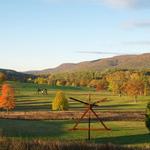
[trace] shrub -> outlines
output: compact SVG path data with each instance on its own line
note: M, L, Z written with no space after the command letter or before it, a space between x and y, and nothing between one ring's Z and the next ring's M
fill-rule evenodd
M52 110L68 110L69 104L68 105L68 100L66 99L65 94L63 91L58 91L56 94L56 96L52 104Z
M147 106L146 115L145 122L146 126L149 130L150 132L150 101Z

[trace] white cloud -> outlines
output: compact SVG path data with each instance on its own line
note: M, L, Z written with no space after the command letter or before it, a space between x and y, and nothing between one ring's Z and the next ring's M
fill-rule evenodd
M98 0L101 1L105 4L112 7L121 8L145 8L150 6L150 0Z
M119 8L118 7L120 8L125 7L133 7L137 4L137 0L103 0L103 3L110 6L115 7Z
M81 53L92 54L104 54L109 55L109 54L113 55L117 55L126 54L124 53L123 53L119 52L121 53L115 52L111 52L97 51L77 51L77 53Z
M91 3L95 3L104 4L104 5L116 8L145 8L150 7L150 0L42 0L40 1L45 1L55 3L61 2L59 3L66 2L78 2L76 3L80 2L89 3L89 2Z
M128 42L124 42L123 44L128 45L150 45L150 41L132 41Z
M150 20L145 20L141 21L127 21L123 23L123 27L126 28L149 28L150 26Z

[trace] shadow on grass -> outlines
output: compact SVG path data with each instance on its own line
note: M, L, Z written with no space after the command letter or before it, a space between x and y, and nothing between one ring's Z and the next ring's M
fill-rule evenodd
M115 107L113 108L122 107L126 107L133 106L137 106L137 104L117 104L115 105L101 105L100 108L108 108Z
M45 138L58 138L63 135L65 131L64 126L67 123L64 121L39 121L15 120L11 120L1 119L0 122L0 131L1 131L0 135L5 137L9 137L26 138L36 138L40 137Z
M42 110L47 111L51 110L51 104L46 104L48 105L44 104L44 105L37 106L39 105L31 106L28 105L24 106L17 106L15 109L15 111L41 111Z
M93 140L97 143L108 143L119 144L123 145L122 144L126 145L127 144L139 144L150 143L150 134L137 134L137 135L121 136L117 137L113 137L99 138L95 140Z
M40 105L41 106L41 105L45 105L45 104L50 105L50 102L32 102L33 101L23 102L23 103L22 102L19 102L17 104L19 108L19 106L22 106L22 105L29 105L30 106L30 105L35 105L36 106L36 105ZM42 104L40 105L40 104Z

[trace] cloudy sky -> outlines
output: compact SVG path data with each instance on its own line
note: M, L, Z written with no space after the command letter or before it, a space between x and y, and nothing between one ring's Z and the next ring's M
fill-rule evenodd
M14 69L19 71L43 69L53 67L66 62L77 62L96 59L124 54L137 54L150 52L150 0L0 0L0 68Z

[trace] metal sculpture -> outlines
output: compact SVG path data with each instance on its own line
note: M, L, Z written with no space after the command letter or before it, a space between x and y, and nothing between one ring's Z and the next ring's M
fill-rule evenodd
M88 140L92 139L91 138L91 130L95 131L102 130L106 130L110 131L111 129L106 126L103 121L102 121L94 110L93 107L99 107L99 105L97 105L98 103L106 101L107 99L105 98L101 100L99 100L95 102L91 103L91 96L89 93L89 102L85 102L81 100L80 100L70 97L70 99L75 101L78 102L79 102L86 105L87 106L85 111L80 118L81 119L78 119L76 123L72 129L69 130L84 130L88 131ZM91 113L93 113L97 120L97 121L101 123L104 128L91 128ZM86 115L87 113L88 115L88 128L78 128L79 123L83 120Z

